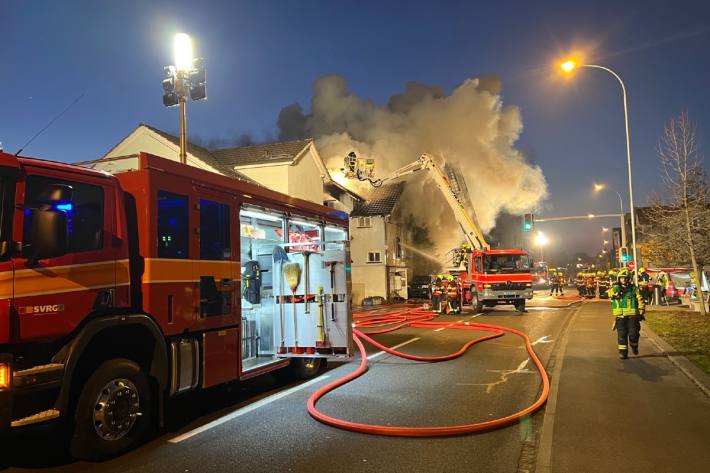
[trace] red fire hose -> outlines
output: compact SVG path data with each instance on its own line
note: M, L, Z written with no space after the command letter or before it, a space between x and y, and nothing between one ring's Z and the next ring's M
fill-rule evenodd
M536 411L544 405L549 395L549 382L547 374L541 362L537 356L527 335L520 331L506 327L486 324L474 323L467 325L431 321L435 316L431 311L406 306L394 312L379 310L354 315L356 327L353 331L353 337L361 356L361 362L357 370L321 388L311 395L307 404L309 414L315 419L325 424L346 430L370 434L401 437L433 437L459 435L486 431L509 425ZM528 353L536 366L542 382L542 390L536 401L524 409L501 418L480 422L461 425L426 427L398 427L360 423L336 418L323 413L316 408L316 403L327 393L361 376L367 369L367 356L362 340L369 342L379 349L396 356L417 361L440 362L456 358L462 355L472 346L480 342L499 337L506 333L515 334L523 339ZM389 348L372 339L369 335L387 333L404 327L425 328L443 328L492 332L491 334L476 338L467 342L457 351L449 355L433 357L409 355ZM357 328L378 328L364 333Z

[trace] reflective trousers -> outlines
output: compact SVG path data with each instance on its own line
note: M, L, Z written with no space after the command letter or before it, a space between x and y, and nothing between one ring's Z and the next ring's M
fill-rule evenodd
M616 329L618 337L618 348L620 352L628 352L629 344L633 347L638 347L640 332L640 321L638 317L630 317L616 317Z

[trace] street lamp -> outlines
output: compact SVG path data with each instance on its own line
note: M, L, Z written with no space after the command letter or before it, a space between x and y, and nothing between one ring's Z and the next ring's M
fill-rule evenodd
M566 73L570 74L578 67L586 67L604 70L616 78L621 86L623 102L626 143L629 193L631 226L633 250L633 256L634 264L638 265L636 242L635 221L635 216L633 198L632 173L628 112L626 87L619 75L609 68L603 66L591 64L578 64L574 59L568 59L560 64L561 69ZM635 283L638 284L638 276L636 271L634 277ZM622 229L625 227L622 224Z
M206 74L202 58L193 58L193 45L190 36L184 33L179 33L174 36L174 65L164 66L166 77L162 82L164 94L163 99L164 105L168 107L179 105L180 115L180 162L186 164L187 133L186 128L186 104L188 95L194 101L206 99Z
M612 192L616 193L619 198L620 204L620 217L621 239L621 246L625 248L627 244L626 239L625 224L624 219L623 200L620 193L618 191L608 188L606 184L593 183L593 187L595 192L600 192L606 189L610 190Z
M536 246L539 246L540 250L540 262L544 261L543 254L543 248L549 241L549 240L542 232L538 232L535 237L534 242Z

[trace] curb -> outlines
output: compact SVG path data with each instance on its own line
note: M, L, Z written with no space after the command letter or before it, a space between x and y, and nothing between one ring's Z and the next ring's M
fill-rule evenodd
M580 304L569 318L561 338L559 347L557 351L553 353L548 363L554 360L554 364L552 367L552 373L547 372L551 380L550 387L550 394L546 403L544 414L537 447L537 456L535 464L535 473L550 473L552 470L552 448L557 399L562 368L570 333L579 313L579 309L584 305Z
M694 384L707 396L710 397L710 376L696 366L684 356L670 354L672 353L679 352L658 335L645 323L642 328L642 332L651 342L655 347L659 353L663 355L675 366Z

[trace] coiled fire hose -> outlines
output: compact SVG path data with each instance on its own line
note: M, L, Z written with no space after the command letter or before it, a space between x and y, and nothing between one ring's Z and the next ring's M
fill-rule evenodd
M549 395L549 381L546 371L534 350L528 336L524 333L516 329L488 324L472 323L468 325L431 321L436 317L432 312L421 308L405 307L394 312L376 311L358 314L354 314L355 326L353 330L353 338L360 352L361 360L359 367L353 372L319 389L309 397L307 405L309 414L318 421L337 428L357 432L384 436L407 437L437 437L458 435L482 432L506 426L517 422L523 417L533 413L544 405ZM367 356L362 340L367 341L379 349L392 355L411 360L433 362L439 362L453 359L462 355L472 346L480 342L503 336L507 332L521 337L524 341L527 352L535 365L542 381L542 389L536 401L527 407L515 413L496 419L460 425L425 427L402 427L360 423L332 417L318 410L315 405L324 395L364 374L367 370ZM458 351L448 355L432 357L411 355L394 350L379 343L369 336L393 331L404 327L425 328L430 329L441 328L492 332L490 334L467 341ZM359 328L370 328L367 333L362 332Z

